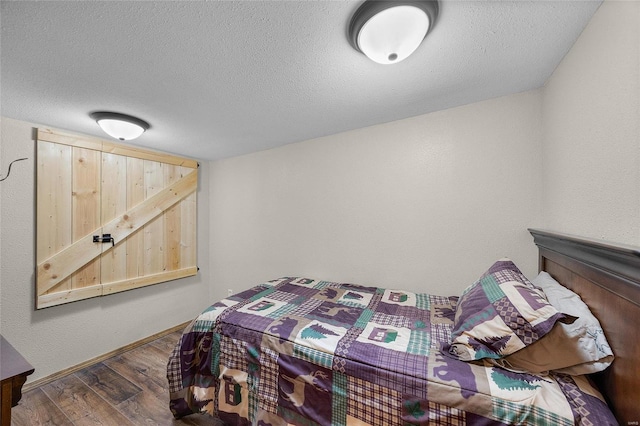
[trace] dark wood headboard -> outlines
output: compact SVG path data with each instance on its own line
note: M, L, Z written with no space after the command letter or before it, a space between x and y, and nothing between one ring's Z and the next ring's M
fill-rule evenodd
M615 356L613 364L605 371L593 376L595 380L621 425L639 424L640 420L640 248L626 245L616 244L542 230L529 229L539 250L539 269L546 271L562 284L580 295L600 322Z

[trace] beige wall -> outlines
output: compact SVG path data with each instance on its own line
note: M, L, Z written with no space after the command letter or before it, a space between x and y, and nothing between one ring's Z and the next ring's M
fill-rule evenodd
M213 294L222 298L227 288L243 288L263 279L292 274L450 294L458 293L497 256L509 255L531 276L536 270L536 251L525 228L538 226L562 232L640 245L640 2L606 0L543 89L488 101L212 163L211 178L211 258Z
M37 311L34 310L34 271L35 267L34 240L34 169L35 144L32 138L32 130L36 125L6 118L1 118L0 163L5 168L12 159L26 157L30 160L14 164L10 177L0 184L1 197L0 214L1 243L0 250L0 333L16 347L36 368L31 380L46 376L116 349L189 320L208 305L210 300L210 288L208 284L208 248L209 208L207 163L200 167L200 178L198 194L198 231L205 237L198 240L198 259L201 269L197 276L103 297L81 301Z
M605 1L596 13L580 37L549 80L544 90L543 117L544 122L543 167L544 189L543 208L546 227L564 232L636 245L640 245L640 1Z
M535 247L526 227L541 224L540 142L541 138L541 92L532 91L398 121L211 163L211 260L213 292L220 297L227 288L245 288L262 280L291 275L297 275L451 295L458 294L498 258L510 255L528 274L534 274L537 266Z

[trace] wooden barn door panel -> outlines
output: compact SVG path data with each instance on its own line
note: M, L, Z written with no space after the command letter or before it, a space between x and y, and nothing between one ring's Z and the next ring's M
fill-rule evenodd
M144 265L145 275L157 274L163 271L163 251L164 229L164 216L162 213L144 226ZM160 192L164 187L163 163L151 161L144 161L144 171L145 197L148 198Z
M126 200L127 208L130 209L142 202L145 198L144 173L144 160L137 158L127 157L127 183ZM126 254L126 278L130 279L144 276L144 264L143 260L144 252L144 229L138 229L127 237Z
M164 258L164 269L168 271L174 271L180 269L182 265L196 265L195 258L192 256L196 253L195 242L195 223L196 213L195 209L196 197L196 192L193 191L177 204L176 204L165 211ZM171 186L190 173L191 169L185 167L174 165L166 165L164 176L164 186Z
M196 245L197 237L197 231L196 220L197 216L196 212L197 206L197 196L196 191L194 191L181 201L180 240L180 261L181 265L196 265L196 257L197 249Z
M181 228L187 224L172 225L176 220L189 219L185 222L195 224L195 207L191 206L195 198L197 183L197 169L181 168L185 173L181 173L179 178L164 185L164 175L175 166L163 164L162 166L145 161L144 167L145 181L144 179L145 194L149 197L123 215L104 225L103 231L114 236L116 243L127 237L127 263L126 268L127 278L119 281L103 282L103 294L118 292L197 274L195 238L190 236L195 234L195 229L185 233L185 243L174 241L176 233L173 229ZM189 254L177 259L167 260L168 253L177 252L176 245ZM175 215L174 210L183 210L182 204L190 208L185 208L189 216Z
M37 214L37 308L41 308L153 284L196 274L195 220L196 214L197 163L192 160L120 146L102 141L61 134L47 130L38 130ZM93 235L111 234L115 243L93 243Z
M67 250L78 242L88 253L100 251L83 241L84 235L100 226L100 219L96 204L100 188L100 151L46 142L38 144L37 211L37 252L38 260L45 260ZM44 281L38 292L38 305L42 307L101 295L99 262L88 262L68 273L58 274L56 268L50 263L44 262L41 269L52 271L49 275L52 279Z
M37 177L36 200L37 205L36 234L36 256L39 263L71 245L72 241L72 182L71 178L72 147L46 142L39 142L37 149ZM54 292L71 290L71 277L57 282L56 288L39 288L38 296L49 294Z
M114 236L117 249L119 241L126 237L127 256L122 279L103 281L103 295L196 274L197 270L195 255L196 248L191 234L195 235L195 229L185 233L186 237L184 244L181 238L182 226L195 225L195 208L189 208L186 215L182 215L182 205L191 206L195 197L197 182L197 169L145 160L135 168L143 171L143 177L137 171L134 179L129 180L128 188L132 188L138 199L145 197L144 201L138 204L119 217L104 225L103 231ZM182 251L188 252L188 256L173 255ZM183 218L187 224L182 223Z
M180 229L181 217L181 202L167 209L164 214L164 218L163 265L165 271L173 271L179 269L181 264L180 259L181 227ZM173 184L183 176L179 166L167 165L164 171L164 185L167 186Z
M101 185L101 152L90 149L74 147L72 157L72 239L74 243L89 235L92 235L93 231L101 227L100 195ZM100 259L94 259L75 271L71 276L71 289L84 289L93 287L96 296L101 294L100 283Z
M127 157L108 153L103 153L102 158L103 167L101 197L101 224L109 222L127 212L127 179ZM112 247L109 243L102 245L102 254L100 258L101 270L101 283L126 279L127 248L128 240L120 241L115 241L116 245Z

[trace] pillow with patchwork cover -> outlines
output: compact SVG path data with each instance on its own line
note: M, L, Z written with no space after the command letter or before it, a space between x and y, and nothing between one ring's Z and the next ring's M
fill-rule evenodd
M443 351L453 357L465 361L484 359L499 359L518 351L534 343L550 332L557 321L570 321L574 318L561 313L547 301L543 291L535 287L521 272L511 260L505 258L496 262L474 283L464 291L458 302L450 344L442 346Z
M543 290L549 301L555 308L565 313L578 317L576 321L571 324L558 323L546 336L537 342L505 358L493 361L498 366L515 371L524 371L538 374L552 370L566 374L573 375L590 374L604 370L613 362L614 356L609 345L599 322L587 306L577 294L560 284L546 272L542 272L531 282Z

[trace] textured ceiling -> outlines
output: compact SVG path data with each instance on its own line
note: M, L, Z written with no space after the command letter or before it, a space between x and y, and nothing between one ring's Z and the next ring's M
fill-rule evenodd
M108 139L87 114L97 110L111 110L136 116L149 122L152 127L133 144L203 159L217 159L251 152L541 87L573 44L601 2L572 0L440 1L440 15L432 32L413 55L401 63L386 66L374 63L350 46L346 36L349 19L361 2L332 1L1 1L1 115Z

